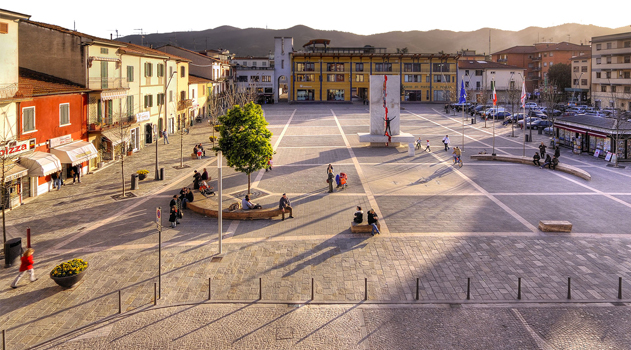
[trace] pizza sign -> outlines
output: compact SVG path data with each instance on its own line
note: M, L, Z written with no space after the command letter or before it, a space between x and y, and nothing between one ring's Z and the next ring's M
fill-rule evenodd
M0 157L15 155L23 152L28 150L29 149L28 145L28 141L22 141L24 142L16 143L11 143L7 145L0 149Z

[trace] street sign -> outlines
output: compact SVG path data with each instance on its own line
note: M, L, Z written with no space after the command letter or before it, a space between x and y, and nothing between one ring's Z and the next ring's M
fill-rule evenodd
M161 220L161 207L157 207L156 210L156 223L159 224L160 224Z

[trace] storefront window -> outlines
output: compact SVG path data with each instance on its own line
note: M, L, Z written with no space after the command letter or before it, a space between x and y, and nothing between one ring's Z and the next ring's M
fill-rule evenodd
M405 93L405 101L422 101L422 90L406 90Z
M345 90L332 89L328 89L330 90L327 90L327 100L330 101L344 101L344 98Z
M305 89L301 90L297 90L297 100L300 101L313 101L314 99L314 90L310 89Z

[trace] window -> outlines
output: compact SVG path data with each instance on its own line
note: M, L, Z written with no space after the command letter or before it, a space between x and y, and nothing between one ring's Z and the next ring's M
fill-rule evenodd
M469 70L465 70L465 76L469 76Z
M495 71L491 71L490 73L491 75L495 75L497 73Z
M327 81L330 82L344 82L344 74L327 74Z
M330 101L344 101L345 97L345 90L334 89L331 89L327 90L327 100Z
M134 67L132 66L127 66L127 78L128 82L133 82L134 80Z
M131 96L127 96L126 100L126 104L127 116L131 117L134 113L134 97L132 94Z
M601 50L602 44L596 44L596 50L599 51Z
M596 72L596 78L601 78L601 72Z
M601 92L607 92L607 86L601 86Z
M182 78L185 78L186 76L186 67L182 66L181 68L180 66L180 74Z
M144 67L145 72L144 76L147 77L151 77L153 72L152 73L153 65L149 62L145 62Z
M24 133L35 131L35 107L25 107L27 108L23 108L23 112L22 128Z
M247 61L243 61L243 66L247 67Z
M173 91L169 91L169 102L173 102Z
M60 126L68 125L70 124L69 115L69 104L67 103L65 104L60 104L59 108L60 122Z
M581 85L586 86L587 84L587 79L581 79Z
M258 82L260 81L260 77L258 76L250 76L250 82Z
M205 88L201 88L200 91L200 96L205 96Z
M296 76L296 80L299 82L310 82L315 81L314 74L297 74Z
M596 64L599 65L601 64L601 58L597 58L596 60Z
M440 75L434 75L434 77L433 81L436 83L444 82L443 81L442 76Z
M573 85L578 85L579 81L579 79L573 79Z
M281 60L281 69L284 69L284 60Z
M631 72L625 71L627 72L623 72L623 78L626 79L631 79Z
M344 63L327 63L327 71L330 72L343 72L344 70Z
M446 63L434 63L432 69L435 72L449 72L450 70L450 64Z
M157 95L157 105L159 106L164 105L165 101L165 95L162 93L158 94Z
M611 86L611 92L615 93L616 91L616 86Z
M265 61L264 60L261 64L262 67L266 67L267 66L267 62Z
M469 88L469 84L470 86L469 82L465 82L465 88Z
M578 66L574 66L573 68L573 72L579 72L579 67Z
M356 75L355 76L355 81L358 82L364 82L364 75L362 74L358 74Z
M546 53L544 53L543 57L547 57L548 54Z
M581 68L581 72L586 72L588 71L588 67L586 66L582 66Z
M180 99L181 100L186 100L186 91L181 91L180 96L181 94Z
M547 62L544 62L543 66L546 67L547 67Z
M145 108L149 108L153 106L153 96L151 95L145 95L144 98L144 106Z
M549 66L552 67L554 63L552 62L550 62Z
M238 76L237 78L237 82L248 82L248 76Z
M256 67L257 66L257 62L255 61L253 61L252 64L253 67Z
M404 66L404 72L420 72L421 70L421 64L419 63L405 63Z
M195 97L195 90L191 90L191 99L194 99Z
M552 51L549 55L551 57L555 56L554 55Z
M358 72L363 72L364 70L364 63L356 63L355 66L355 70Z
M625 86L624 88L624 92L627 93L631 93L631 86Z
M404 75L404 81L407 82L422 82L422 75Z
M610 56L608 57L606 57L606 62L607 64L611 64L612 62L612 57Z
M625 41L624 44L624 48L630 48L631 46L631 41Z
M173 74L173 67L169 67L169 73L170 71L169 76L170 78Z
M262 82L271 82L271 76L269 76L265 75L267 76L262 76Z
M8 34L8 23L0 22L0 34Z
M422 101L422 90L405 90L405 101Z
M606 78L609 79L611 78L611 72L609 71L607 72L606 73Z
M482 76L483 74L483 70L476 70L475 75L478 76Z
M631 63L631 56L624 56L624 63Z
M109 49L105 48L100 48L100 53L103 54L107 54L109 53Z
M375 71L378 72L392 72L392 64L390 63L375 63Z
M157 64L157 77L164 77L164 64Z
M612 47L612 43L606 43L606 47L607 49L611 49Z

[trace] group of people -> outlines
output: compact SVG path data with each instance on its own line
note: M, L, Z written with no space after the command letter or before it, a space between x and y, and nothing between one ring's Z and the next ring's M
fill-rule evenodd
M60 190L61 186L64 186L63 175L61 170L58 171L51 174L51 178L53 185L53 189ZM73 178L73 183L81 183L81 176L82 168L81 164L72 166L71 170Z
M289 214L288 218L293 218L293 208L291 207L291 203L285 192L283 194L279 201L279 209L281 209L283 216L282 220L285 221L284 214L287 211ZM255 204L251 202L249 195L246 195L242 201L242 205L241 206L243 210L249 210L262 209L262 207L259 203Z
M211 179L207 171L204 167L202 173L197 172L197 170L194 170L193 181L193 186L194 190L199 190L202 195L206 196L210 195L214 195L213 187L208 184Z
M546 154L546 148L547 148L543 142L539 145L539 152L535 152L533 159L533 164L540 167L542 169L546 167L552 170L555 170L556 166L559 164L560 150L558 146L555 145L553 158L550 154ZM544 158L544 163L545 164L541 165L540 160Z
M329 164L327 168L327 178L326 182L327 182L329 189L328 193L332 193L334 191L333 187L333 183L337 184L336 185L336 188L345 188L347 185L348 177L346 173L342 172L336 175L334 173L334 169L332 165L333 164Z
M420 137L416 140L416 149L421 149L422 145L422 141ZM426 146L424 150L425 151L431 152L430 145L430 141L428 140L426 140Z
M202 159L202 156L206 157L205 156L205 151L201 143L196 145L195 145L193 149L193 155L194 153L197 157L197 159Z
M370 209L367 214L367 218L368 224L372 226L372 228L371 235L374 236L376 234L380 234L380 232L377 225L378 221L378 217L375 212L374 209ZM357 209L354 215L353 221L358 224L361 224L363 221L363 212L361 207L357 205Z

